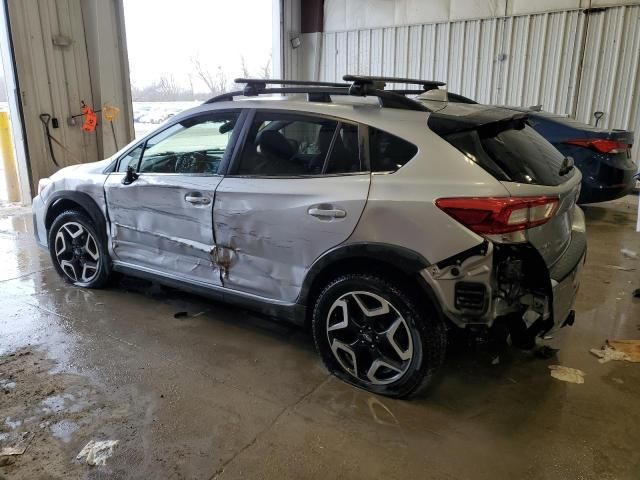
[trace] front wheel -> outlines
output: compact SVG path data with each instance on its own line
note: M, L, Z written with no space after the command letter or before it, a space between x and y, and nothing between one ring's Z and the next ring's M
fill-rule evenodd
M446 331L443 323L434 310L427 306L419 306L409 294L393 282L377 275L361 274L348 274L331 281L318 297L314 309L312 322L315 343L325 365L330 372L347 382L374 393L398 398L412 395L427 385L443 362L446 348Z
M50 254L55 268L59 275L66 281L80 287L91 288L100 288L106 284L109 277L111 264L104 239L100 237L92 221L83 213L72 210L61 213L54 221L49 231L48 241Z

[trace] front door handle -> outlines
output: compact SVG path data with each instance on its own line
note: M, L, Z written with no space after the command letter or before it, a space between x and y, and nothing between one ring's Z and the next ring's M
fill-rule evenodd
M308 209L308 214L315 217L343 218L346 217L346 211L339 209L334 208L326 209L313 207Z
M210 197L202 195L200 192L192 192L185 195L184 200L192 204L199 205L208 205L211 201Z

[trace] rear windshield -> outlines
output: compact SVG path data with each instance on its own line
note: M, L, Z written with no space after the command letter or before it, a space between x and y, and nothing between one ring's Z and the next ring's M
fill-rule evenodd
M520 128L512 128L496 132L495 130L470 130L447 135L445 139L499 180L530 184L555 186L564 183L573 175L573 171L560 176L560 171L565 157L551 144L529 126L525 125Z

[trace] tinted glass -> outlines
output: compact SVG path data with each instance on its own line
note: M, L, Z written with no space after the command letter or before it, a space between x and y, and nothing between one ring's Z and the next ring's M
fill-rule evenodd
M129 166L133 167L135 171L137 168L139 159L142 152L143 146L138 146L133 150L119 160L117 172L126 172Z
M268 113L258 113L255 118L240 159L236 174L241 175L279 176L317 175L322 173L327 156L337 125L336 121L326 119L288 114Z
M409 142L389 133L369 127L370 156L372 171L377 172L386 171L384 172L395 171L403 166L416 155L418 150L416 146Z
M202 117L198 119L189 119L170 127L147 141L140 165L140 172L147 173L204 174L216 174L230 140L237 118L237 114L226 114L213 117Z
M357 125L349 124L341 124L334 142L332 150L324 173L331 174L347 173L363 171L364 169L360 161L358 138L358 129Z
M563 155L551 144L526 124L523 128L506 130L484 134L475 130L458 133L447 136L447 140L499 180L541 185L555 186L561 184L573 175L573 171L561 176L560 172L564 159Z

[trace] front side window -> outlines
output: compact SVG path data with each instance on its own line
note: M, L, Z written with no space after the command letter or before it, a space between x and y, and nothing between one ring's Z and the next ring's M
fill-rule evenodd
M147 141L140 162L139 172L144 173L199 174L217 174L219 167L229 145L232 133L238 118L238 113L224 113L188 119L178 123L161 132Z
M338 123L334 120L303 115L261 112L256 115L244 146L235 174L240 175L271 176L288 176L334 174L361 170L359 158L357 125Z
M124 156L120 158L117 171L120 172L126 172L129 167L131 167L135 170L137 170L138 163L143 149L143 145L139 145Z

